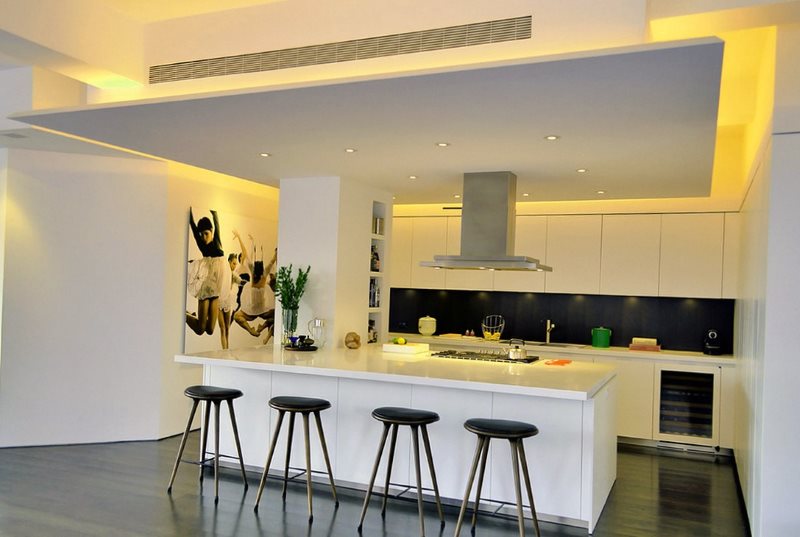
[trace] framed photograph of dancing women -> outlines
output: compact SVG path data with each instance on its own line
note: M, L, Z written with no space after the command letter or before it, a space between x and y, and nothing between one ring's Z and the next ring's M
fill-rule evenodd
M184 351L188 353L222 349L248 347L273 343L275 305L274 284L277 256L277 219L255 219L205 208L191 207L188 216L188 229L185 330Z

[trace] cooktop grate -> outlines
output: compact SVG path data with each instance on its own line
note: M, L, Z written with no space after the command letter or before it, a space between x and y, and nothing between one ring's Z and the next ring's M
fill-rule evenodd
M432 353L431 356L437 358L445 358L478 361L483 361L509 363L531 363L538 360L539 356L530 356L520 359L511 359L505 354L486 352L467 351L445 350Z

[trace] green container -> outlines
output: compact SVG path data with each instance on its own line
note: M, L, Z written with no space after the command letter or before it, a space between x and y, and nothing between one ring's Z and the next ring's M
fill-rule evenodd
M592 340L592 346L600 348L606 348L610 346L610 340L612 332L611 329L606 328L602 327L596 327L591 330Z

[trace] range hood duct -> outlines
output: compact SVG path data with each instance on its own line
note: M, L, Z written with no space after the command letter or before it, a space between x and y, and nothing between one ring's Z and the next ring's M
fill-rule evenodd
M446 269L542 271L552 272L552 267L541 264L538 259L514 255L516 204L516 175L510 172L464 173L462 200L461 243L461 255L435 255L433 261L421 261L420 266Z

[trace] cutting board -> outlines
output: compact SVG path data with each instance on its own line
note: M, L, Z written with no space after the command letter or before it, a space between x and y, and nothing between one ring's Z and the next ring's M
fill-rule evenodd
M429 344L423 343L407 343L402 345L390 343L385 343L383 346L383 352L387 352L409 354L415 354L427 352L429 351Z

